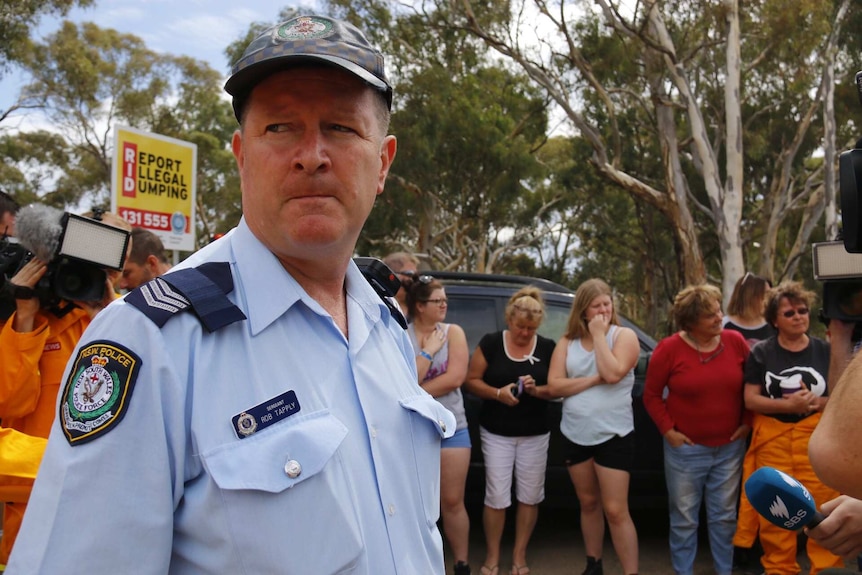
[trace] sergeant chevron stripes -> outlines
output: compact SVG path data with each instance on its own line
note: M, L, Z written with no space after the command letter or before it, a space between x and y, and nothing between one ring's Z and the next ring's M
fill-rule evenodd
M233 281L229 262L208 262L197 267L171 271L140 286L125 296L125 302L139 310L158 326L162 328L170 318L185 311L192 311L199 319L207 331L211 332L246 318L242 311L227 298L226 294L233 290Z
M159 277L141 286L141 293L149 307L158 308L171 313L176 313L190 306L190 301L180 293L176 291L166 282Z

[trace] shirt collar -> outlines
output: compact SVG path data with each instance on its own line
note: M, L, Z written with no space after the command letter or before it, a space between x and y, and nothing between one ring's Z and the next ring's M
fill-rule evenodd
M232 236L233 255L242 289L245 308L253 336L265 329L300 300L312 310L322 315L326 313L318 303L310 297L284 268L278 259L250 230L243 217ZM352 260L348 267L346 277L347 297L359 306L369 321L391 320L388 309L363 276Z

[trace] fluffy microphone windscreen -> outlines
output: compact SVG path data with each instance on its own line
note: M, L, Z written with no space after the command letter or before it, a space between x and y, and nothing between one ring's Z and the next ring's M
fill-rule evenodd
M38 204L33 204L20 209L16 217L16 235L21 244L30 251L39 259L45 262L51 261L56 253L60 236L62 232L61 220L64 212L52 207Z

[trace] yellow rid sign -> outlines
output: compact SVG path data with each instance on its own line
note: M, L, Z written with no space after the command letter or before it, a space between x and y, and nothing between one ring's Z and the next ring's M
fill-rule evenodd
M112 209L132 225L150 230L160 237L167 250L195 251L196 145L188 142L127 127L116 126L115 131L115 141L112 186Z

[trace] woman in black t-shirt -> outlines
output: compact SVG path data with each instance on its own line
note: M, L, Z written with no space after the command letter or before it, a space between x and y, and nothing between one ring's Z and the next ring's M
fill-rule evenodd
M471 359L464 388L483 400L480 413L480 438L485 467L486 485L483 520L486 542L486 559L480 575L498 575L501 539L505 522L506 509L510 506L513 471L516 482L516 495L518 502L512 575L528 575L526 549L538 516L538 505L544 498L544 482L550 432L546 421L547 399L551 398L546 386L548 369L555 342L536 333L544 315L544 305L539 288L528 286L520 290L511 297L506 307L505 316L508 329L483 336Z

